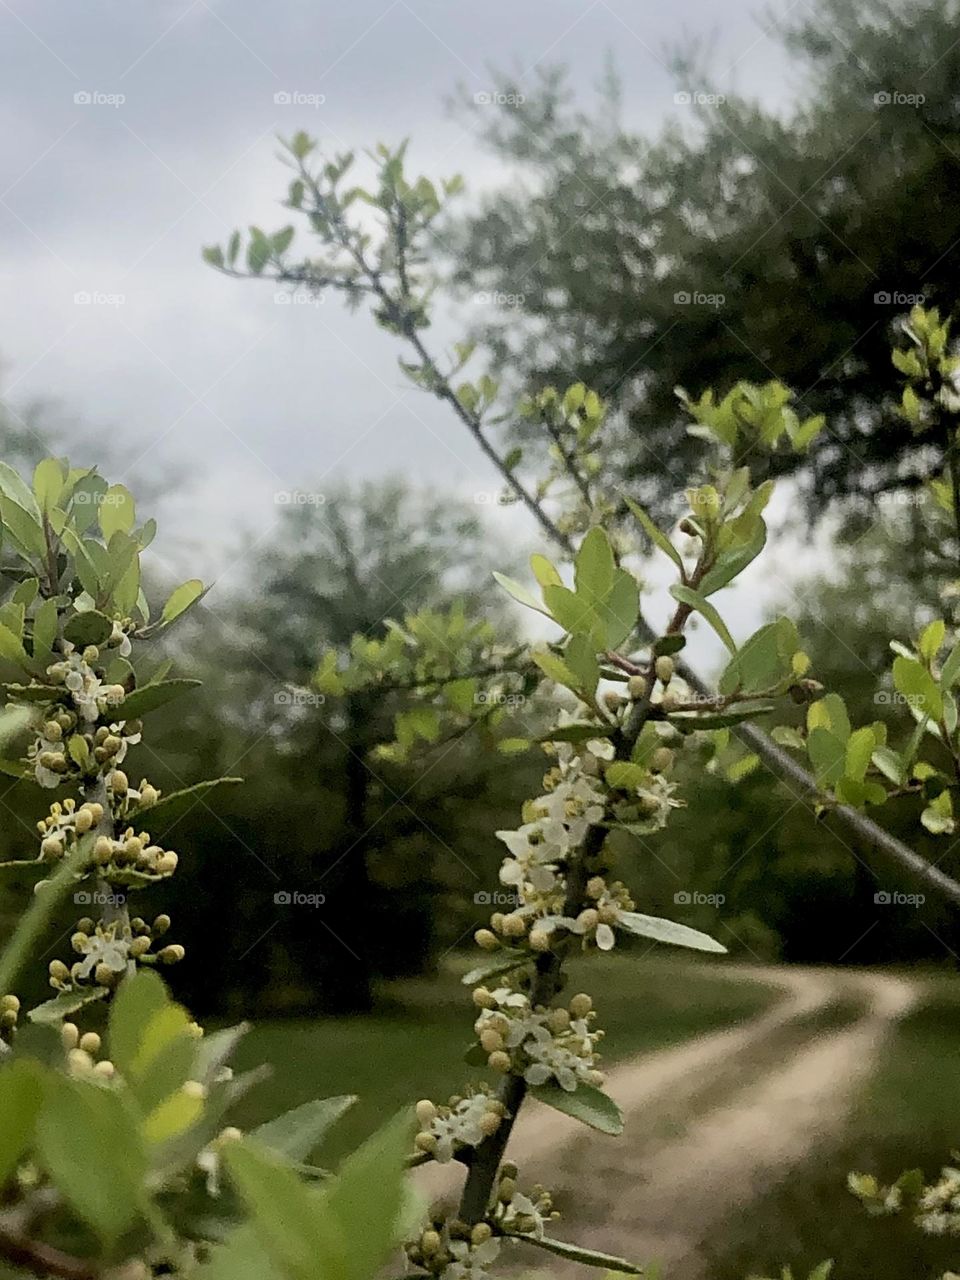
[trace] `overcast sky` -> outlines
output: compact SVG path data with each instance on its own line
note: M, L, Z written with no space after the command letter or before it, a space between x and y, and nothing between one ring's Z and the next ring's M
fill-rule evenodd
M396 371L396 343L375 330L366 314L348 315L333 301L317 307L276 305L271 286L229 281L200 264L199 249L249 221L277 228L287 219L277 203L285 185L274 137L305 128L333 149L412 137L411 163L436 177L463 169L474 188L498 182L496 164L442 107L458 81L472 94L491 88L490 66L520 68L531 87L536 66L571 63L587 97L611 52L624 81L624 123L651 132L676 108L663 49L687 36L715 38L714 66L719 81L782 107L793 91L779 46L749 0L657 0L351 0L209 0L106 0L82 5L73 0L1 0L3 165L0 230L6 303L0 321L5 396L14 406L38 398L55 401L69 414L132 439L142 464L185 469L186 481L161 504L178 540L191 541L207 574L224 571L223 543L209 536L215 516L231 526L230 544L241 526L262 534L276 521L275 492L400 471L464 496L493 486L492 476L440 407L408 388ZM807 0L783 0L773 8L799 15Z

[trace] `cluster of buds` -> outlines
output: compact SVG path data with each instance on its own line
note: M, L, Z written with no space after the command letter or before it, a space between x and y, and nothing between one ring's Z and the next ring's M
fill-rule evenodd
M582 993L574 996L567 1007L532 1007L528 995L503 987L491 991L479 986L473 993L474 1004L481 1010L474 1027L490 1068L501 1073L514 1072L522 1075L529 1085L542 1085L553 1077L566 1091L573 1092L579 1082L597 1086L603 1084L603 1076L596 1066L599 1059L596 1047L603 1033L590 1027L595 1018L590 997Z
M61 960L53 960L49 966L49 983L56 991L70 991L90 983L109 990L116 986L132 963L153 964L158 962L167 965L177 963L185 957L185 948L179 944L165 944L157 951L152 950L155 943L164 937L170 927L170 917L163 914L156 917L151 926L138 916L130 922L129 933L117 922L94 922L89 916L79 920L71 939L71 947L79 959L69 967Z
M924 1189L917 1206L917 1223L927 1234L960 1236L960 1169L945 1167L938 1182Z
M38 821L37 826L41 839L39 861L47 863L57 863L73 850L78 839L92 830L102 822L104 815L104 807L96 802L86 802L78 806L72 797L67 797L63 803L55 802L51 805L48 816Z
M21 1005L17 995L7 994L0 998L0 1050L12 1043L16 1035Z
M558 1219L560 1215L554 1208L552 1196L542 1185L537 1184L532 1187L528 1196L517 1189L517 1166L511 1162L505 1162L499 1170L494 1209L491 1218L494 1229L501 1234L532 1235L541 1238L547 1221Z
M497 1132L506 1114L506 1107L483 1088L464 1097L452 1096L448 1105L437 1106L430 1100L420 1100L415 1109L420 1128L415 1140L417 1150L428 1154L441 1163L447 1163L464 1146L476 1147L486 1138Z
M107 1080L114 1078L116 1068L113 1062L108 1059L100 1059L102 1044L100 1035L92 1030L82 1034L74 1022L64 1022L61 1027L61 1042L66 1055L67 1068L71 1075L81 1078L95 1077Z
M497 1260L500 1252L500 1243L488 1222L481 1222L472 1226L457 1220L435 1219L413 1240L406 1244L405 1250L410 1263L443 1280L487 1280L489 1273L487 1268Z
M128 827L118 836L98 835L93 850L93 859L103 877L113 883L134 883L144 880L156 880L171 876L178 865L178 854L153 843L148 831L136 833L133 827Z
M600 950L609 951L615 946L615 927L620 923L623 913L634 911L635 904L625 884L618 880L609 885L602 876L596 875L589 880L586 887L586 894L591 903L574 918L560 915L543 919L540 926L549 935L553 930L562 929L580 937L584 950L593 942Z

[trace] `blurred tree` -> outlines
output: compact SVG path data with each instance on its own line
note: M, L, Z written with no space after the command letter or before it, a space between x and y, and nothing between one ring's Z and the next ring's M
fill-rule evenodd
M417 496L395 483L329 494L313 503L283 507L272 540L248 551L245 578L253 586L226 601L209 603L203 628L219 625L216 663L206 661L186 629L179 638L205 683L191 713L190 735L183 734L182 716L169 727L175 774L185 778L195 766L246 776L248 785L218 802L216 819L202 802L184 822L183 843L203 850L204 867L185 867L178 912L196 917L195 963L183 966L192 1002L202 1007L211 989L228 989L234 1006L343 1011L370 1007L373 977L420 971L439 947L453 946L483 914L472 897L488 883L498 852L488 833L507 819L530 784L530 773L483 748L475 732L434 746L427 768L379 758L374 748L392 737L393 717L405 694L358 694L327 703L310 685L322 652L347 647L354 634L384 635L388 619L461 598L467 616L478 617L491 549L475 516L454 503ZM200 894L211 873L225 883L229 907L212 919ZM202 762L176 759L177 741L204 742ZM323 894L319 906L273 901L282 893Z
M489 197L453 238L458 275L463 286L502 305L488 329L502 365L517 347L535 382L581 378L618 402L631 428L611 465L628 467L640 497L659 507L676 488L701 446L687 436L673 391L777 377L798 391L802 414L827 413L828 423L809 459L779 458L776 469L799 469L808 508L818 512L835 496L867 511L872 494L914 480L917 447L888 402L890 322L913 294L950 306L960 259L960 46L954 0L816 0L782 36L807 85L800 103L786 118L714 85L698 51L676 57L675 68L693 128L672 124L654 142L620 127L615 83L609 82L593 115L574 107L562 72L546 72L534 88L503 79L500 111L471 109L483 137L511 167L511 186Z

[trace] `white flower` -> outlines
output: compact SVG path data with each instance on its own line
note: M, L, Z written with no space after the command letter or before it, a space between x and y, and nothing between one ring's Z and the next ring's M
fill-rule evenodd
M500 1251L500 1241L493 1237L478 1245L459 1240L451 1241L448 1247L455 1260L445 1267L442 1273L443 1280L487 1280L489 1273L487 1269L498 1258Z

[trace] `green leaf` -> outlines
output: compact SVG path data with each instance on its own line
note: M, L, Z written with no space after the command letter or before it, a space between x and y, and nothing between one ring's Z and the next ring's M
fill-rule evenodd
M44 557L46 553L46 541L39 520L4 493L0 498L0 518L5 529L17 544L29 555Z
M40 1163L75 1212L111 1250L138 1218L144 1201L144 1181L147 1170L145 1151L136 1126L119 1093L90 1084L76 1082L60 1076L47 1092L37 1126L37 1151Z
M941 670L940 683L944 691L951 689L960 675L960 641L953 648L945 661Z
M530 956L527 952L511 949L507 949L498 952L488 960L482 961L461 978L461 982L465 985L472 986L487 979L516 969L530 961Z
M204 585L199 579L192 579L178 586L170 595L163 607L161 617L163 624L168 625L194 605L204 595Z
M604 531L596 526L589 530L583 541L575 558L575 587L577 595L582 595L587 598L603 599L612 588L616 566L611 545Z
M847 777L859 782L863 781L872 758L876 743L876 739L872 728L868 726L859 729L851 734L846 743L844 772Z
M39 586L39 580L34 577L26 579L17 585L11 597L13 603L22 605L27 609L37 597Z
M57 633L59 614L56 601L52 599L42 601L36 611L33 626L33 654L35 659L41 660L52 652Z
M125 720L138 718L164 705L173 699L199 686L201 682L193 679L178 678L146 684L126 695L119 712Z
M296 1163L305 1161L321 1141L327 1132L358 1100L353 1094L309 1101L252 1130L250 1136L263 1146Z
M652 519L640 505L621 491L621 495L629 508L647 534L658 548L665 553L682 572L684 568L682 558L667 536L656 525Z
M554 585L562 585L562 580L555 566L545 557L539 554L533 554L530 558L531 568L539 584L543 587Z
M577 677L580 688L592 696L595 692L600 676L600 670L593 647L587 637L582 635L573 635L564 649L564 661Z
M807 747L809 757L813 766L817 784L822 788L833 786L844 774L846 759L846 748L844 740L831 730L818 726L808 732Z
M39 526L40 512L35 497L30 488L14 469L4 462L0 462L0 494L8 498L32 516Z
M946 629L944 621L940 619L935 619L922 630L918 642L918 652L929 664L936 657L944 641Z
M99 525L105 541L108 545L116 532L129 533L135 523L136 516L133 496L125 486L117 484L109 487L100 502L98 512Z
M206 780L189 787L165 795L152 807L138 809L129 816L140 824L144 824L155 839L205 798L213 789L222 785L236 785L244 780L238 777L224 777L219 779Z
M706 600L693 589L681 584L676 584L670 587L670 593L677 600L690 606L700 612L721 639L731 653L737 653L736 646L728 629L716 609Z
M578 678L563 660L548 650L533 650L530 655L532 659L550 679L577 693L579 685Z
M110 1011L109 1040L111 1057L144 1113L148 1115L181 1089L190 1076L196 1059L198 1042L190 1030L190 1019L185 1010L170 1000L162 979L153 971L142 969L122 982Z
M0 1112L4 1120L0 1127L0 1189L5 1185L31 1146L35 1123L41 1107L43 1096L41 1076L36 1064L27 1060L20 1060L0 1068Z
M875 766L892 782L896 785L902 785L904 778L904 765L901 757L896 751L884 745L875 748L872 754L872 760Z
M604 1268L617 1274L642 1275L647 1270L622 1258L547 1237L516 1233L511 1233L511 1238L533 1245L565 1259L585 1265Z
M752 702L745 702L728 711L712 713L685 712L667 716L668 722L683 731L698 730L712 730L730 727L762 714L766 714L776 709L772 703Z
M64 627L64 637L81 649L89 645L99 646L111 636L113 629L113 621L95 609L73 615Z
M87 989L77 988L73 990L61 992L55 997L42 1003L29 1011L28 1018L36 1024L58 1026L65 1018L91 1003L104 998L110 993L104 988L93 988Z
M492 575L499 585L505 589L515 600L527 607L546 614L542 604L524 587L513 579L495 571Z
M66 478L66 470L61 462L54 458L45 458L38 463L34 471L33 480L33 488L41 511L48 512L56 506L64 489Z
M0 622L0 658L7 660L29 670L31 665L30 660L20 640L6 624Z
M712 953L726 953L727 948L706 934L674 921L633 912L621 912L617 925L633 935L649 938L656 941Z
M915 710L920 710L931 716L935 720L939 720L943 713L943 704L941 694L932 676L918 661L899 656L894 659L893 668L893 676L895 687L908 701Z
M619 1107L609 1095L591 1085L580 1083L574 1091L566 1091L554 1080L541 1085L529 1087L529 1093L540 1101L600 1132L616 1137L623 1132L623 1116Z

